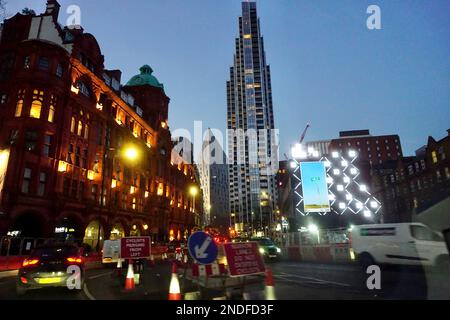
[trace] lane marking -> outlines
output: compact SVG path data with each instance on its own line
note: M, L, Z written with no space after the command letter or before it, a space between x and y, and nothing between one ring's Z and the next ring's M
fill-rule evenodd
M316 278L313 277L301 276L298 275L281 272L279 273L283 275L286 277L290 277L302 279L310 280L325 284L333 284L346 287L353 287L349 284L332 281Z
M87 287L86 282L83 287L83 290L86 296L91 300L96 300L95 297L92 296Z
M109 275L113 273L115 271L110 272L112 271L108 271L108 272L92 276L88 277L89 281L90 280L102 277L106 275Z

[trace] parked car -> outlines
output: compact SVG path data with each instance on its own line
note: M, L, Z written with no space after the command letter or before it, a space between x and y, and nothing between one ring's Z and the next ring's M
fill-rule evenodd
M351 246L357 260L364 269L373 264L423 265L426 266L442 266L446 269L449 265L450 259L443 237L438 233L433 231L425 225L420 223L396 223L394 224L382 224L362 225L354 226L350 232L351 238Z
M80 268L80 287L74 290L80 290L84 282L84 273L83 250L77 246L69 244L54 244L35 248L23 262L21 268L19 269L16 287L16 291L18 295L24 295L28 290L52 287L67 287L67 280L72 274L68 272L68 266L75 265Z
M267 237L263 237L259 238L251 238L250 241L254 241L258 243L261 256L266 260L277 260L277 261L281 259L281 250L273 241L273 240Z

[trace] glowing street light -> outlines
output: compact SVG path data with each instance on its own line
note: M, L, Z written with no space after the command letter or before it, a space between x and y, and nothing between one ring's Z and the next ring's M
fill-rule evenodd
M125 148L123 153L125 158L131 161L133 161L137 160L138 156L138 151L135 147L131 146L129 146Z
M318 226L314 224L310 224L308 227L308 231L313 234L317 234L317 240L319 244L320 242L320 235Z
M194 197L196 196L198 192L198 188L196 186L192 186L189 191L192 196Z

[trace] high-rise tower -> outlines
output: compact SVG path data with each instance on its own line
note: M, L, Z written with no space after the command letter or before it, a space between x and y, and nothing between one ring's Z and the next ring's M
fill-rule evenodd
M262 231L268 233L275 218L276 201L275 176L278 166L278 154L277 137L274 128L274 121L272 101L270 69L266 62L263 40L260 29L260 25L255 2L242 2L242 15L239 19L239 37L235 39L236 52L234 56L234 66L230 68L230 79L227 83L227 116L229 171L231 224L237 227L239 233Z

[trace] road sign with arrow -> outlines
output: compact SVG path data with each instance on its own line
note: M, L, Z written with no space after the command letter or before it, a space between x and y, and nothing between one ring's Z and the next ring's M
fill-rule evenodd
M214 262L217 258L218 254L218 249L216 244L213 239L210 235L206 233L201 231L197 231L190 236L188 240L188 250L192 258L200 264L210 264Z

